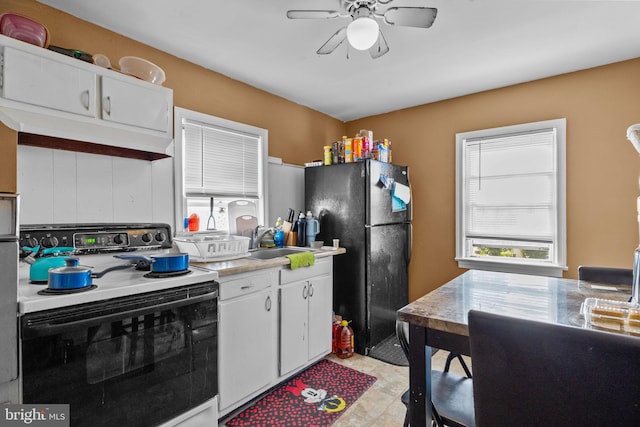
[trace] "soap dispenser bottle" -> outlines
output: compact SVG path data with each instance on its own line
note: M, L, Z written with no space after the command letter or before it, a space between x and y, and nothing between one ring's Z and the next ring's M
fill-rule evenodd
M275 246L279 248L284 247L284 232L282 228L282 221L281 217L278 217L275 227L276 230L274 234L274 240Z

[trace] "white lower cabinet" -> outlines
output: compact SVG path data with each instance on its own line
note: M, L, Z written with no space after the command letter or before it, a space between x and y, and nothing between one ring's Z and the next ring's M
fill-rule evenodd
M277 355L277 301L274 294L277 269L270 269L251 274L247 273L220 278L220 282L218 375L219 379L219 407L221 416L240 405L259 392L267 388L276 379Z
M314 266L292 270L288 267L264 269L248 273L220 277L218 374L219 382L219 416L224 416L322 358L331 352L332 295L333 289L333 257L317 258Z
M279 372L282 377L331 352L332 298L333 287L332 270L332 256L321 260L312 267L308 267L297 270L281 269L280 284L280 357Z

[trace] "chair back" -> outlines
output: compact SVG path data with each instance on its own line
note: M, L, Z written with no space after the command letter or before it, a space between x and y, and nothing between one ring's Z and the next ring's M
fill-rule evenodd
M578 272L579 280L603 283L631 285L633 280L633 270L629 269L608 267L584 266L578 266Z
M396 336L405 355L408 360L409 356L409 347L408 334L409 336L408 329L408 323L400 320L396 320Z
M472 310L468 319L473 375L473 387L476 427L602 426L640 426L640 338L600 331L519 319Z

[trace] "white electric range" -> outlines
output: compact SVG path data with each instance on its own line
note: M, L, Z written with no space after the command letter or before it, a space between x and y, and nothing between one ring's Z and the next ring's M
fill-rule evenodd
M217 420L218 377L217 373L218 323L217 303L218 293L217 272L190 266L187 271L169 272L168 277L147 277L150 271L138 270L131 261L113 257L120 254L150 256L173 252L170 227L165 224L93 224L75 225L21 226L20 247L73 248L73 256L96 273L118 265L125 268L107 272L104 276L92 279L92 285L71 293L47 293L48 285L29 283L30 265L22 261L19 270L19 311L22 403L69 404L71 425L111 426L116 425L151 425L174 426L192 419ZM28 251L22 250L23 260Z

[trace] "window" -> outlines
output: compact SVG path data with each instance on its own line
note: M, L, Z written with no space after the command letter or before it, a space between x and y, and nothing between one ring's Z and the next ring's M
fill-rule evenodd
M236 233L236 218L229 218L230 210L242 206L242 215L254 218L254 222L263 223L266 207L266 170L268 146L267 130L176 107L175 111L176 171L176 218L177 224L182 225L183 218L195 212L200 216L200 230L211 229L215 223L215 229Z
M460 267L555 276L560 277L566 268L565 195L565 145L566 119L546 121L457 134L456 139L456 258Z

